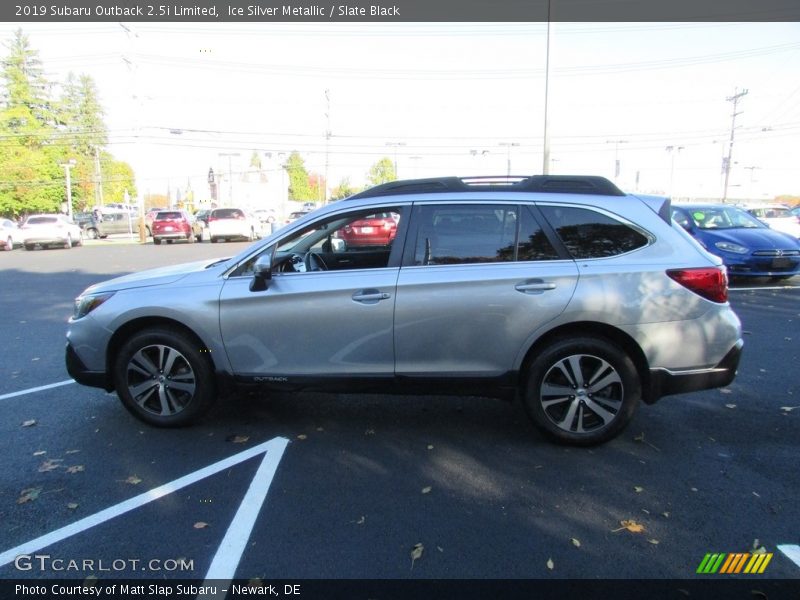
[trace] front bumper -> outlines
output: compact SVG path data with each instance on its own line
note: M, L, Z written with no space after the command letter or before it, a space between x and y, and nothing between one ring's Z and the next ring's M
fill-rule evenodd
M673 371L666 369L650 369L649 391L645 397L645 403L651 404L664 396L723 387L730 384L734 380L740 360L744 340L739 339L721 361L713 368L684 371Z
M88 370L68 341L66 345L65 356L66 368L69 375L77 382L83 385L101 388L107 391L113 391L113 386L109 377L105 371L98 372Z

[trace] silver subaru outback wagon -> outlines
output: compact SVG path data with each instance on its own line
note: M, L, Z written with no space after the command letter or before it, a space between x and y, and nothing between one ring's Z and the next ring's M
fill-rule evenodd
M598 444L620 434L641 402L650 404L667 395L728 385L735 376L742 346L740 322L728 303L726 269L671 221L669 199L625 194L607 180L599 177L535 176L523 178L451 178L399 181L381 185L311 213L229 259L174 266L121 277L90 287L77 298L67 331L67 370L79 383L115 391L128 411L154 426L180 426L198 419L217 399L244 385L287 390L371 391L520 398L537 428L554 441L582 445Z

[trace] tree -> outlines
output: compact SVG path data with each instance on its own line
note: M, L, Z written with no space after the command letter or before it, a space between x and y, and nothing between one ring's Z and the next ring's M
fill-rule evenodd
M338 185L331 190L331 200L333 201L342 199L351 196L359 191L361 191L350 184L349 178L343 178Z
M37 51L31 48L28 38L21 29L17 29L10 43L4 44L10 54L3 60L2 78L5 84L2 98L4 108L12 110L6 118L9 129L15 133L36 132L44 126L52 126L53 120L49 98L50 86L44 76L44 70Z
M49 85L43 76L43 68L37 52L31 48L27 37L18 29L11 42L5 45L10 54L4 59L0 77L3 83L2 102L0 106L0 212L15 216L32 212L59 210L65 195L63 173L58 165L63 150L51 143L55 132L49 97Z
M309 176L305 166L304 161L297 151L293 151L285 163L284 167L288 174L289 180L288 196L290 200L303 201L311 201L316 200L315 196L309 181Z
M388 182L397 180L394 164L390 158L384 157L375 163L370 169L367 175L368 181L373 185L377 185Z

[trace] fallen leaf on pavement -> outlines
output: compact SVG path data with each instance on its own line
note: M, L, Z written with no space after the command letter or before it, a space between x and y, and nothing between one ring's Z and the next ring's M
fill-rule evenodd
M198 529L208 528L208 523L204 522L196 522L195 524L194 522L193 528Z
M143 481L138 477L139 476L133 475L129 477L123 482L133 485L137 485Z
M625 529L633 533L641 533L645 531L645 527L633 520L624 520L619 523L623 526L611 532L617 532Z
M579 540L575 538L571 538L571 540L572 544L576 547L580 547L581 545L580 541Z
M430 486L425 486L421 491L422 494L427 494L431 492L432 491L432 487Z
M30 419L32 420L27 420L22 423L21 426L24 427L30 427L37 424L37 421L34 419Z
M52 471L60 467L58 463L62 462L62 459L47 459L38 469L39 472L47 472Z
M75 503L68 503L67 506L70 510L73 510L78 508L79 504Z
M36 500L41 492L42 488L39 487L22 490L20 497L17 500L17 504L23 504L30 501Z
M738 406L735 404L725 404L726 407L730 409L734 409Z
M411 568L413 569L414 564L416 560L420 559L424 551L424 547L422 543L417 543L412 549L410 555L412 563Z
M553 570L554 568L554 563L552 559L553 558L549 558L546 564L546 565L549 570Z
M640 486L634 486L634 490L636 493L640 493L644 491L644 488Z
M72 474L85 471L85 467L82 465L74 465L76 466L71 466L66 469L68 473Z

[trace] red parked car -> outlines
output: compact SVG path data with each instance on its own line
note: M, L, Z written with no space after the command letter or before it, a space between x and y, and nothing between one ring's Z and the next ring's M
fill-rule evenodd
M396 236L399 217L397 214L384 212L371 215L347 225L338 232L339 238L345 241L347 247L376 246L388 246Z
M195 235L192 224L192 219L185 210L163 210L156 213L151 226L152 235L154 244L158 245L164 240L170 243L175 240L185 240L190 243L195 242Z

